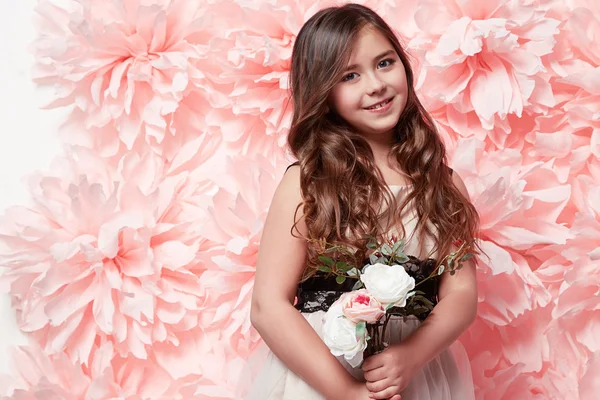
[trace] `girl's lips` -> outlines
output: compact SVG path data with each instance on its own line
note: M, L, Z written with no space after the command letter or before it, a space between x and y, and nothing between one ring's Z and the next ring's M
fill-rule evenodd
M391 109L391 107L393 103L394 97L393 97L389 99L389 102L382 107L374 109L371 109L365 108L366 111L373 113L384 113Z
M389 101L393 98L388 98L386 99L385 99L377 103L370 105L372 106L364 107L364 108L368 110L372 107L373 107L379 104L384 103L387 101Z

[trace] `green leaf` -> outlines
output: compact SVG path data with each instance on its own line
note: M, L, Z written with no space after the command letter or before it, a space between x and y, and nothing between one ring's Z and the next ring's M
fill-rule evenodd
M442 264L441 264L438 269L438 271L437 275L439 275L443 274L445 270L445 266Z
M347 275L349 276L356 277L360 275L360 274L359 270L355 267L354 267L347 271Z
M345 276L337 276L336 278L336 282L339 284L341 284L345 282L346 278Z
M396 306L394 305L396 304L392 303L388 305L385 310L386 310L386 312Z
M392 253L392 248L386 243L381 246L381 252L383 255L390 256Z
M450 259L448 262L448 268L449 270L453 270L455 266L455 261L454 259Z
M392 249L394 253L401 253L404 251L405 243L404 239L402 239L394 243L394 244Z
M346 272L353 268L352 267L352 266L345 262L341 261L340 261L336 263L336 266L337 270L344 272Z
M335 264L334 260L330 257L323 256L319 256L318 259L326 265L330 267L333 267Z
M422 295L418 294L412 297L416 298L414 299L425 303L429 302L430 304L430 301L425 297Z
M373 254L372 253L369 257L369 259L371 263L372 264L376 264L378 259L378 257Z
M373 250L377 249L378 246L377 243L378 242L370 241L368 242L366 247L369 249Z
M356 290L360 289L364 286L362 281L358 280L354 285L352 289L353 291Z
M366 322L362 321L364 322L359 322L356 326L356 335L357 337L361 337L365 335L366 331Z
M400 264L401 264L405 263L409 261L409 257L402 253L397 255L393 258Z
M327 273L331 273L332 271L329 267L325 266L319 266L318 269L318 271L326 272Z
M461 257L460 261L463 262L468 260L474 257L475 256L471 253L468 253L466 254L462 257Z

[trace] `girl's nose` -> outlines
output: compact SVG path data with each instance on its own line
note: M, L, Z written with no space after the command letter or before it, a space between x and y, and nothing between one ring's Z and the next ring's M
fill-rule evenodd
M381 79L376 76L375 76L370 79L368 89L367 91L369 95L372 95L378 93L387 86L385 84Z

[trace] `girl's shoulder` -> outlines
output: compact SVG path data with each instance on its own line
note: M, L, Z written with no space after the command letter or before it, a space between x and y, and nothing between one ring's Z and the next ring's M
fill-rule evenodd
M301 164L299 163L301 162L297 161L291 164L286 168L286 173L287 171L287 169L288 171L290 167L297 165Z

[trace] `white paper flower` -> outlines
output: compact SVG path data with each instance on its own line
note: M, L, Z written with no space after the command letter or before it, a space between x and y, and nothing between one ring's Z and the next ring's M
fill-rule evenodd
M366 332L364 329L362 334L357 336L357 324L346 318L343 313L341 303L338 301L332 305L324 316L323 333L323 339L333 355L338 356L343 356L352 367L358 367L363 359L362 355L367 345Z
M403 308L406 304L406 300L410 291L414 289L416 280L407 273L402 265L387 265L378 263L367 267L361 277L361 279L369 293L385 306L392 304Z

